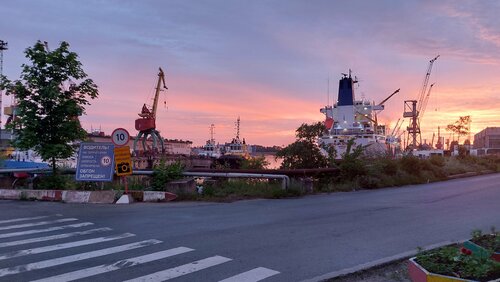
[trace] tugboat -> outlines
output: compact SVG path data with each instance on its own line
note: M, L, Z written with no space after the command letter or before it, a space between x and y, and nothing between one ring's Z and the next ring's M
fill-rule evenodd
M240 137L240 118L239 116L235 124L236 128L236 137L232 139L230 143L225 143L225 144L222 150L223 155L230 155L237 156L245 158L249 158L249 149L244 138L241 141Z
M202 149L198 154L198 155L203 156L214 158L219 158L221 155L221 149L219 145L215 143L214 134L214 128L215 128L214 124L211 124L210 129L210 139L206 141L206 143L202 148Z
M386 126L378 124L377 117L377 113L384 110L384 103L394 95L399 92L399 89L377 105L373 102L364 99L358 100L355 99L354 86L358 82L356 78L353 79L349 69L349 74L342 74L342 78L339 81L338 101L332 105L327 105L319 111L325 115L325 133L319 138L318 142L325 155L326 153L325 147L331 146L335 148L336 152L336 158L340 160L346 152L348 141L353 139L354 143L353 148L362 145L365 149L365 153L378 154L386 154L389 144L386 139Z

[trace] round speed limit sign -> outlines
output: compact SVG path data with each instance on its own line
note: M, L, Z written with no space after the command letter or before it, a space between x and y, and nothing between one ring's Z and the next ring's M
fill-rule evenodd
M129 140L130 136L127 130L122 128L118 128L114 130L111 136L112 138L112 142L117 146L123 146L127 144Z

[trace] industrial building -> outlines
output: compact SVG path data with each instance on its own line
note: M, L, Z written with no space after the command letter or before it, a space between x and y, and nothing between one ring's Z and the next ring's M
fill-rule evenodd
M487 127L478 133L474 135L474 139L473 148L477 150L477 155L494 154L500 154L500 127Z

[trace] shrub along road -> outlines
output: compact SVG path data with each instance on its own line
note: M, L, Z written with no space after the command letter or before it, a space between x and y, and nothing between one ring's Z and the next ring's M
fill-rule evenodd
M254 281L268 276L267 281L301 281L370 262L445 241L467 239L472 230L478 228L487 231L492 226L500 227L500 173L407 187L309 196L303 198L275 200L253 200L230 203L185 203L135 204L127 206L107 205L86 205L39 202L0 201L0 280L10 281L39 279L78 270L72 277L83 277L103 273L86 279L111 280L126 280L162 271L156 278L183 274L175 281L217 281L232 277L237 281L242 281L244 277L252 277ZM84 260L64 259L67 263L54 267L57 258L92 252L123 245L150 240L149 245ZM112 272L105 272L132 264L123 262L112 267L81 271L87 268L154 253L154 261L150 256L141 260L142 265L129 267ZM81 229L31 234L22 233L13 238L6 234L77 224L86 222L94 223ZM67 238L36 242L20 245L10 245L5 242L76 232L82 233ZM26 269L40 267L39 261L50 260L49 267L31 271ZM170 258L163 252L160 257L158 252L179 247ZM33 255L18 251L38 247ZM20 265L18 272L10 273L7 268ZM27 217L35 218L15 222L7 220ZM89 234L94 232L107 232L101 235ZM103 235L106 239L92 239ZM90 229L101 229L84 233ZM60 247L44 247L56 245Z

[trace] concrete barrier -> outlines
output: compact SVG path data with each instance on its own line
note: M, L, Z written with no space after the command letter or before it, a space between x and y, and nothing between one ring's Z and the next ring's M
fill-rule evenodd
M0 199L9 200L28 200L51 201L60 201L68 203L84 203L107 204L111 204L115 202L117 194L122 192L112 190L100 191L90 191L46 190L4 189L0 189ZM136 202L162 202L175 200L178 195L168 192L158 191L131 191L130 194Z
M143 201L146 202L154 202L171 201L176 199L178 195L169 192L155 191L144 191L143 194Z

